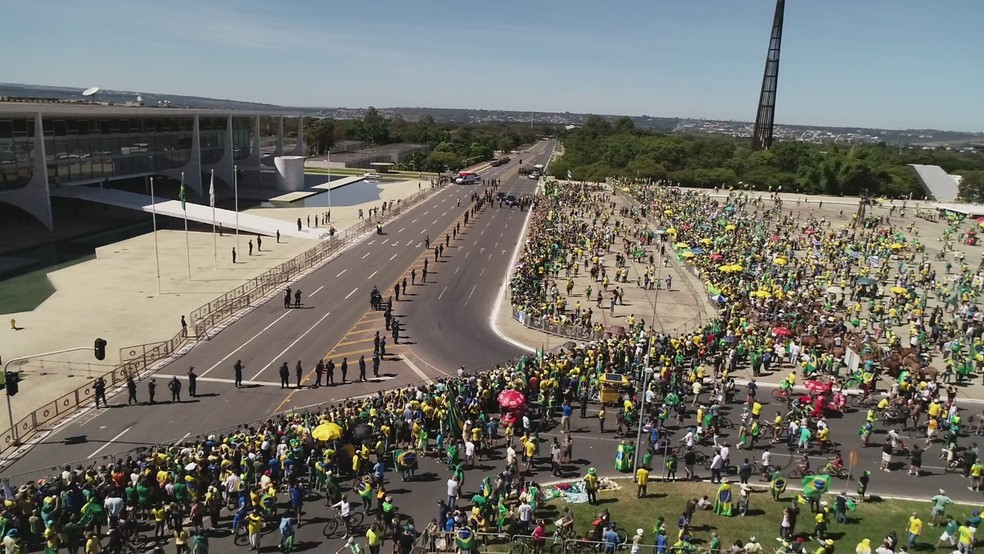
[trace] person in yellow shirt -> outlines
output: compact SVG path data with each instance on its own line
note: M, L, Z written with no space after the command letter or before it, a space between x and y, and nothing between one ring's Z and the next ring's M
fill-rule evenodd
M644 467L640 466L636 471L637 493L637 498L643 498L647 496L647 487L650 471Z
M383 539L383 533L374 521L370 526L366 533L366 543L369 550L370 554L379 554L380 549Z
M913 551L916 547L916 541L921 534L923 523L921 519L918 516L917 512L912 512L912 515L909 519L907 528L908 534L908 541L909 551Z
M264 522L263 518L257 509L253 509L247 517L247 528L251 550L259 551L261 547L262 530Z
M164 539L165 524L167 516L167 511L163 503L159 503L157 506L151 509L151 513L155 523L155 534L154 532L155 539L162 540Z
M99 537L91 531L87 531L86 534L85 554L100 554L102 551L102 546Z

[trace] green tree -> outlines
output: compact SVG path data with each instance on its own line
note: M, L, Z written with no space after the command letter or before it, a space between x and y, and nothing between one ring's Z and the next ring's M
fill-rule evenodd
M958 189L960 198L968 202L979 203L984 202L984 171L963 171L961 174L961 181Z

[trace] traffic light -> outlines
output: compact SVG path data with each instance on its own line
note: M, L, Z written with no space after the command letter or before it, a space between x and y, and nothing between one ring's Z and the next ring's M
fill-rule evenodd
M19 389L19 376L17 372L11 371L5 371L4 378L5 376L5 388L8 396L16 395Z
M104 360L106 355L105 351L107 343L108 342L101 338L97 338L94 342L94 355L97 360Z

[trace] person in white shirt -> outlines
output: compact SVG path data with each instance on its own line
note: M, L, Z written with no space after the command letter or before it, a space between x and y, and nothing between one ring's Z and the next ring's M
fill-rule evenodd
M476 447L475 443L468 439L465 443L465 461L468 466L476 466Z
M730 449L727 443L722 442L720 449L720 455L725 465L727 464L730 459Z
M684 443L685 447L689 450L693 449L694 445L694 432L692 427L686 435L678 441Z
M447 504L452 507L454 506L459 493L459 483L454 477L450 477L447 482L447 491L448 499Z

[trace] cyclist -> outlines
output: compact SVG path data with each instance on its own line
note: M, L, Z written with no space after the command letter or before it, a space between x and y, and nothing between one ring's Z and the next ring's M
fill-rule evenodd
M806 474L810 469L810 462L807 454L804 454L797 464L797 468L801 475Z
M337 516L342 520L345 528L345 539L352 535L350 523L351 509L351 505L347 499L347 495L343 494L340 501L332 505L338 512Z
M572 537L576 535L574 528L574 514L569 504L564 515L558 522L557 527L557 533L562 536L568 537Z
M843 460L840 452L836 452L835 457L827 462L821 472L827 474L835 474L839 472L843 467Z
M232 522L232 535L235 537L239 528L244 522L247 517L248 511L248 506L244 498L241 497L239 503L239 507L236 513L234 514Z

